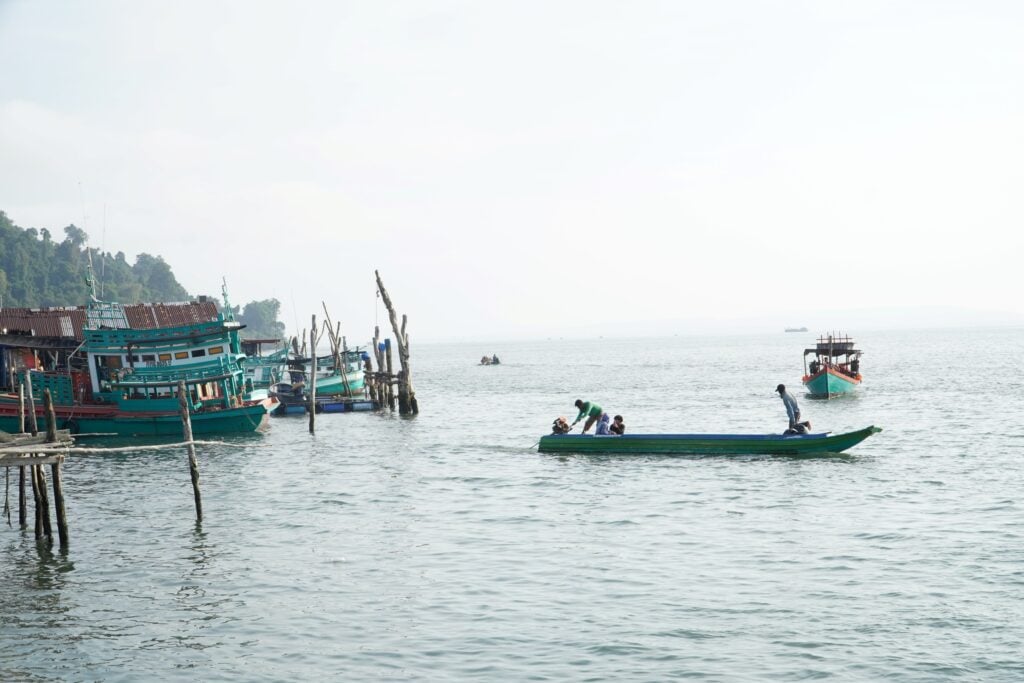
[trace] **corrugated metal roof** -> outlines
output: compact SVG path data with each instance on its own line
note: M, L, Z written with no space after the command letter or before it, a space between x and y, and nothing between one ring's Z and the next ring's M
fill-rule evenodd
M83 340L82 330L86 319L86 307L29 308L5 308L0 311L0 335L4 329L8 336L29 336ZM168 304L137 304L124 306L125 312L132 329L149 329L181 326L216 320L218 315L217 304L211 301Z

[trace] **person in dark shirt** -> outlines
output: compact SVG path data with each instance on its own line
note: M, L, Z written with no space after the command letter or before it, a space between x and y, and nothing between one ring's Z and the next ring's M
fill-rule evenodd
M625 430L625 426L622 415L617 415L613 417L613 421L609 429L612 434L616 435L620 435L624 434Z

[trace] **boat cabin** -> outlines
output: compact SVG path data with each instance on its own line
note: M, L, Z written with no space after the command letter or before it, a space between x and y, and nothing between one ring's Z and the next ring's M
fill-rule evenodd
M804 376L813 376L824 370L836 371L855 379L860 379L860 359L862 351L855 348L855 341L846 334L838 335L834 333L819 337L814 348L804 349ZM808 363L808 355L812 357Z

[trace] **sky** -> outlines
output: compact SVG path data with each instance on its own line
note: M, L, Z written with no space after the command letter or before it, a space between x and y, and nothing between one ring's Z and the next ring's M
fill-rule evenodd
M189 293L218 294L224 277L234 304L275 297L291 334L323 316L322 302L351 339L368 339L388 318L375 296L374 270L379 270L413 340L486 339L727 329L776 330L801 325L831 329L906 324L1024 324L1020 263L1024 217L1024 4L1009 2L586 1L556 2L165 2L0 0L0 208L20 227L48 228L57 239L74 222L104 251L161 255Z

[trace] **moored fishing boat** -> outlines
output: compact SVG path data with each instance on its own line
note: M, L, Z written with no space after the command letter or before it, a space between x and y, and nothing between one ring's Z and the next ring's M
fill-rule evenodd
M363 363L369 355L357 348L340 352L337 359L333 356L317 356L316 396L362 396L365 388ZM293 384L299 381L308 381L308 368L311 358L293 358L289 363L289 373Z
M218 314L172 326L132 328L122 305L93 299L86 308L80 347L67 357L67 367L48 371L27 368L18 373L21 381L31 383L38 419L43 419L42 394L50 389L59 428L66 428L77 434L100 433L118 436L182 436L177 389L183 381L194 434L249 432L260 429L275 401L264 391L255 391L245 382L238 333L243 326ZM19 431L17 394L0 395L0 431Z
M553 434L544 436L540 439L538 451L548 453L702 455L741 455L754 454L777 455L794 455L838 453L856 445L873 434L881 431L879 427L870 426L857 431L841 434L823 433L787 436L775 434L758 435L722 434L627 434L619 436L601 436L585 434Z
M804 351L804 374L802 381L811 397L829 398L851 392L863 380L860 371L860 359L862 351L855 348L854 342L849 336L829 334L819 337L815 347ZM811 362L807 363L807 356L813 356Z
M286 373L290 352L280 339L242 339L241 344L245 356L243 364L246 379L257 389L267 389L272 385L282 381L287 377ZM280 347L264 354L263 348L266 344L272 347Z

